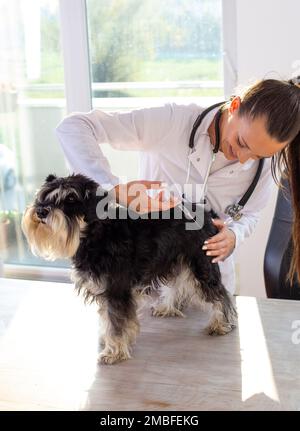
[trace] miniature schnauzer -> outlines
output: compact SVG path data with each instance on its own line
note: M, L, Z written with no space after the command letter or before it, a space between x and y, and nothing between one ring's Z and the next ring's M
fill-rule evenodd
M203 304L208 303L212 306L212 316L207 329L209 334L225 335L235 327L236 312L230 295L222 284L218 264L212 264L212 258L206 255L202 248L204 241L218 232L212 222L210 213L204 213L204 226L197 230L189 230L185 228L186 217L183 212L181 218L172 217L152 219L124 217L119 211L117 219L99 215L96 206L109 195L105 190L99 197L99 185L91 179L79 174L61 178L50 174L36 195L34 203L27 208L23 216L22 227L33 253L47 259L66 258L71 259L73 268L73 280L78 291L83 293L86 301L96 301L104 328L103 341L104 347L99 357L99 363L110 364L130 358L131 349L139 330L139 324L137 316L137 300L141 292L156 292L158 299L152 310L153 316L183 316L182 310L187 304L195 299ZM129 211L124 206L123 211ZM122 208L114 202L116 207Z

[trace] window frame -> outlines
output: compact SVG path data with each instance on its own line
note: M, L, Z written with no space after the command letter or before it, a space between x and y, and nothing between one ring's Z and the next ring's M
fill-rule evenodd
M236 0L222 0L222 30L223 52L223 64L224 86L224 93L226 100L233 94L238 82L237 63L237 7Z
M87 14L86 0L59 0L60 29L62 50L64 66L65 93L67 112L83 111L82 112L91 110L92 106L91 81L90 70L88 37Z

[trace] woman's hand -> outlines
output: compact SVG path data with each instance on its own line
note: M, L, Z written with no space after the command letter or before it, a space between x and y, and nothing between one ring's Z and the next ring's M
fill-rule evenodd
M236 239L234 232L227 227L222 220L218 219L213 219L213 224L219 229L219 233L204 242L202 249L207 250L206 255L210 256L214 256L213 263L216 263L220 261L224 261L233 251L235 247Z
M117 202L141 214L151 212L167 210L179 204L180 200L172 196L165 200L163 188L165 187L163 181L150 181L142 180L140 181L132 181L125 184L119 184L112 189L115 193L115 198ZM162 189L155 198L152 198L148 195L147 190L158 190Z

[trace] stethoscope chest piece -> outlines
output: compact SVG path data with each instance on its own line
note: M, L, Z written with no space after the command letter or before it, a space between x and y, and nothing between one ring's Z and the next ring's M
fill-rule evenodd
M243 206L242 206L237 203L235 204L229 205L225 210L225 212L228 216L232 218L232 220L237 221L241 219L243 215L244 214L240 212L243 208Z

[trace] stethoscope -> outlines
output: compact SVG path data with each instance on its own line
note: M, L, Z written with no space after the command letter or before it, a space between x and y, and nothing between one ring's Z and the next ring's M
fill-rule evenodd
M207 114L220 105L220 108L217 112L215 118L215 132L216 142L212 152L212 156L203 183L202 205L206 203L204 198L205 193L209 174L210 174L212 164L213 164L220 147L220 121L222 113L227 102L219 102L205 109L197 118L193 125L189 140L189 157L195 149L194 140L196 132ZM240 220L243 215L242 210L252 194L260 178L264 163L264 159L263 158L259 160L259 164L255 175L251 184L242 197L238 202L230 205L225 210L225 214L229 216L225 221L225 225L231 222ZM187 184L190 176L190 170L191 160L188 156L188 161L187 174L185 184ZM189 214L193 218L183 204L182 209L187 215ZM184 205L187 201L184 195L182 197Z

